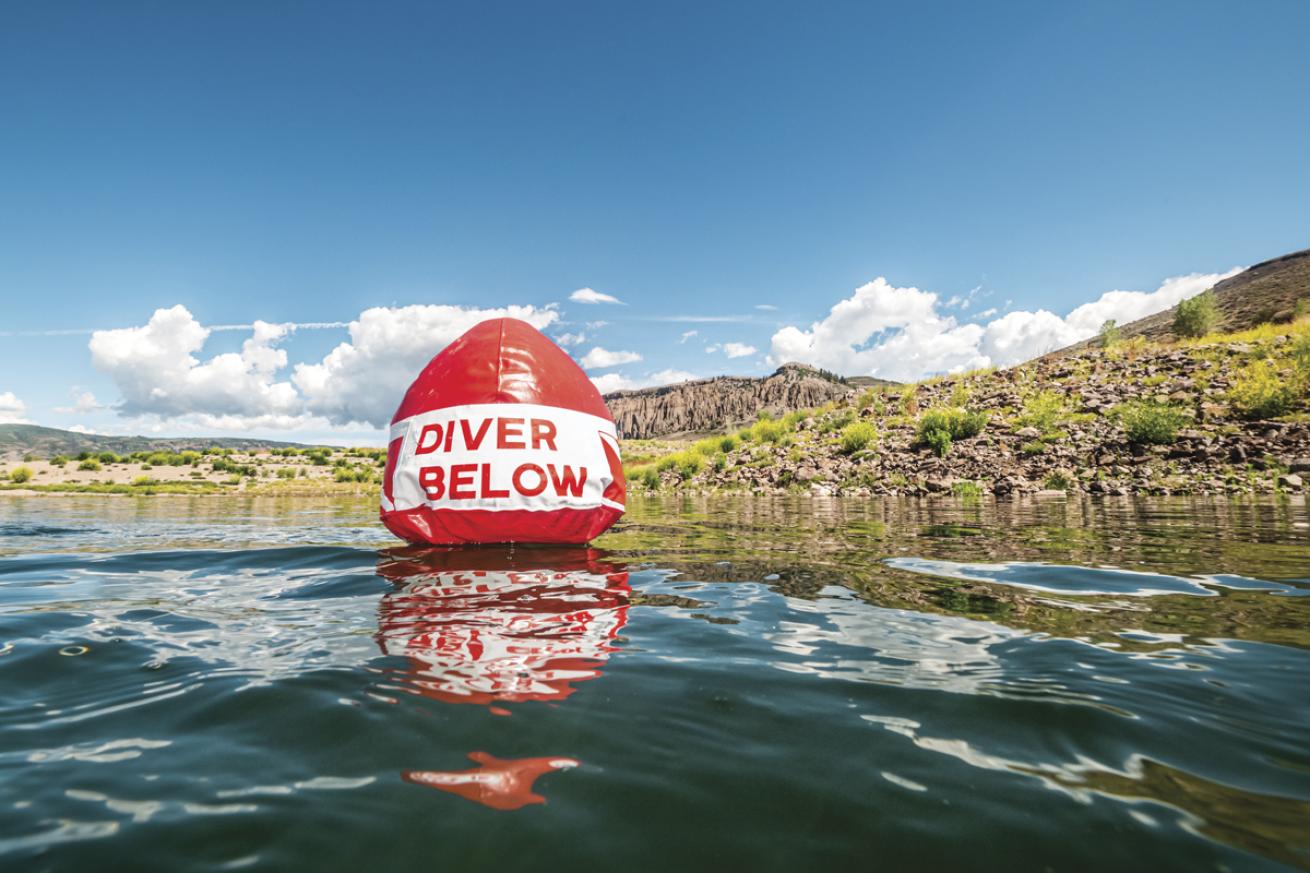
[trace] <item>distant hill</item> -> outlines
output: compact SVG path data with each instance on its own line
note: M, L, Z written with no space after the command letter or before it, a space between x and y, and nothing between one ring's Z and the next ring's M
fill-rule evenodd
M768 377L718 377L638 390L613 392L604 398L615 419L619 435L624 438L645 438L688 435L719 431L756 420L759 411L764 409L778 416L794 410L813 408L867 387L896 384L868 377L849 379L801 364L787 363Z
M1305 249L1257 264L1217 284L1212 288L1222 318L1216 329L1228 332L1248 329L1263 323L1289 321L1298 300L1310 301L1310 249ZM1141 336L1153 341L1171 341L1177 339L1173 332L1174 308L1119 326L1121 338ZM1053 353L1063 355L1085 350L1098 344L1100 339L1094 337Z
M268 440L240 438L185 437L165 438L138 436L113 436L83 433L28 424L0 424L0 457L32 453L44 458L59 454L72 455L85 451L95 452L110 451L120 454L142 451L167 450L171 451L196 450L216 446L244 451L288 447L304 448L306 444Z

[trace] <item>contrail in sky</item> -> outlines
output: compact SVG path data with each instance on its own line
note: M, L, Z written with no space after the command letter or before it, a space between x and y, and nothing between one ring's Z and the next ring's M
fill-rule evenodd
M101 330L109 330L109 328L71 328L66 329L32 330L0 330L0 337L48 337L90 335ZM342 329L349 326L349 322L306 322L304 323L290 323L290 327L294 330ZM253 330L254 324L222 324L206 326L209 331L230 331Z

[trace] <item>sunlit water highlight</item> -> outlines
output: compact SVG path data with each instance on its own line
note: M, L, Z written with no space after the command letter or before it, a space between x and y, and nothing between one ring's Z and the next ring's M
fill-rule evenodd
M413 869L812 869L820 864L886 869L1310 869L1310 519L1302 502L1139 501L978 503L695 499L642 502L592 549L400 550L376 524L371 501L213 498L7 498L0 505L0 869L22 870Z

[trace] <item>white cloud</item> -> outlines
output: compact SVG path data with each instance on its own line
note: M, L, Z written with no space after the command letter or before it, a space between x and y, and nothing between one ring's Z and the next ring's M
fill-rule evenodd
M708 344L705 348L706 353L712 354L722 351L730 358L736 358L748 356L753 354L757 351L756 347L747 344L736 342L721 343Z
M585 326L588 330L595 331L608 326L609 322L602 320L586 322Z
M621 390L629 390L636 387L634 381L619 373L607 373L602 375L589 377L601 394L606 394Z
M1236 268L1222 274L1195 274L1167 279L1154 292L1111 291L1061 317L1046 310L1012 312L985 324L961 324L941 310L952 303L941 304L937 295L911 287L895 287L881 277L857 289L850 297L835 304L825 319L812 323L807 331L790 325L773 334L769 358L774 365L795 360L849 375L866 374L910 382L928 375L992 365L1008 366L1093 336L1105 320L1113 318L1122 324L1166 309L1240 271ZM954 306L975 296L976 289Z
M574 302L586 304L618 304L622 305L622 301L612 295L597 291L589 287L585 287L574 291L569 295L569 300Z
M777 311L778 309L777 305L767 304L757 304L754 308L758 310L767 311Z
M319 362L297 364L289 381L277 377L288 365L286 352L276 346L293 326L255 322L239 353L220 354L203 361L197 357L212 330L200 325L184 306L157 310L144 327L94 332L89 345L94 365L113 379L123 398L115 411L128 418L151 417L177 425L226 430L302 428L308 426L386 425L409 383L434 354L473 325L488 318L517 317L543 329L558 319L557 311L526 306L483 309L436 305L368 309L348 325L351 339L338 345Z
M74 398L72 406L54 407L53 411L62 414L83 414L101 410L107 408L98 401L93 393L88 391L81 391L75 388L71 393Z
M255 321L252 336L243 343L241 352L220 354L202 363L194 356L203 346L211 331L200 325L186 308L180 305L156 311L144 327L93 332L89 345L94 366L112 378L124 396L120 411L127 415L152 414L167 417L196 413L242 416L293 415L300 410L301 401L291 383L276 380L275 373L286 365L286 352L274 346L290 331L288 326Z
M643 378L634 379L618 373L609 373L590 378L602 395L622 390L634 390L647 387L663 386L700 378L702 378L690 372L674 369L666 369L647 374Z
M680 336L679 344L685 344L689 339L698 335L699 331L694 329L683 332Z
M611 351L598 346L592 348L581 360L582 367L586 369L599 369L617 366L642 360L642 356L636 352L628 351Z
M646 381L646 385L653 386L659 386L672 384L702 378L695 374L685 371L674 369L664 369L648 375Z
M377 307L366 310L349 324L350 340L335 347L319 364L296 364L292 381L304 396L306 412L323 416L335 425L366 424L381 428L388 423L409 384L435 354L474 325L487 319L509 317L524 320L541 331L559 319L555 309L513 305L489 310L447 305L413 305L396 308Z
M10 391L0 392L0 423L15 423L22 424L29 423L25 418L26 404Z
M580 344L586 340L586 335L580 332L578 333L565 333L554 337L555 342L564 347L574 346Z

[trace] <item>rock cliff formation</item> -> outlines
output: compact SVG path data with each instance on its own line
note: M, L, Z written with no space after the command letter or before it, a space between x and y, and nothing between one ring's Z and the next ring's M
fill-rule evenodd
M857 387L840 378L801 364L788 363L766 378L718 377L653 388L607 394L604 399L615 419L619 435L628 440L718 431L755 420L762 409L779 416L790 411L817 407L850 394Z

